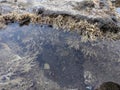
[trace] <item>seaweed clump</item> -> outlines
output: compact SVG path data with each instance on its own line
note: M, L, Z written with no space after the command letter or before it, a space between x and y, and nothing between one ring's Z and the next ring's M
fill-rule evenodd
M0 29L4 28L6 26L5 23L5 19L4 21L3 17L0 16Z
M71 15L63 14L55 14L55 13L46 15L44 14L29 14L31 13L24 14L20 14L13 13L9 14L0 16L0 23L5 24L3 25L7 25L7 24L16 22L19 23L20 26L27 25L29 25L29 23L45 24L46 24L53 27L53 28L66 30L69 31L76 31L81 35L87 36L88 38L92 40L97 39L97 37L102 37L102 38L108 35L106 34L105 34L104 30L101 29L104 29L104 27L100 28L99 26L99 22L92 23L88 22L91 20L87 19L82 19ZM105 27L106 30L109 31L108 29L109 29L109 25L106 25ZM110 31L110 33L114 34L114 32ZM108 26L107 29L106 26L107 26Z

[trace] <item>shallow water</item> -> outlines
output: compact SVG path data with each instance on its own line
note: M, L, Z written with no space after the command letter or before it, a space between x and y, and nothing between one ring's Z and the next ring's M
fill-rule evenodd
M120 41L98 40L100 41L92 42L94 41L90 42L91 41L84 42L83 37L82 37L78 34L75 32L67 32L63 30L56 30L46 25L31 24L28 26L19 27L19 25L17 24L9 24L6 29L0 31L0 68L0 87L8 87L12 89L10 90L14 90L19 87L19 89L17 90L21 90L24 87L25 90L29 89L30 90L39 90L40 86L50 90L57 88L57 90L68 90L72 89L79 90L93 90L91 89L106 81L113 81L119 83L120 83ZM21 86L18 84L24 83L26 82L29 83L33 82L36 84L31 87L26 84L26 88L25 86ZM17 80L17 85L13 82L13 80ZM36 83L42 81L37 86ZM41 69L43 73L43 77L41 74ZM6 79L9 75L10 79ZM22 78L22 80L19 81L19 78ZM45 82L45 87L43 83L43 82ZM40 90L44 90L42 87ZM52 83L57 83L55 84L50 84ZM38 63L38 68L37 66ZM47 83L46 81L47 78ZM11 84L8 83L10 82Z
M118 0L116 0L116 5L115 3L116 9L116 10L119 14L120 12L120 1Z
M118 8L116 9L119 14L120 12L120 8Z

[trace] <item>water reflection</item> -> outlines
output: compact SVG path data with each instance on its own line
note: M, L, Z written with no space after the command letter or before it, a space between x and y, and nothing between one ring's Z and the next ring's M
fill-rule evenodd
M116 9L119 14L120 12L120 8L118 8Z
M51 44L51 46L47 44L43 47L43 51L41 55L39 56L37 60L41 63L41 61L45 61L43 62L49 64L50 68L49 70L45 70L45 76L46 76L50 79L54 80L56 82L62 87L74 88L76 87L80 88L84 90L85 85L84 80L84 71L83 67L84 59L83 54L79 51L77 51L73 49L69 50L70 49L66 46L56 45L52 46Z
M46 25L31 24L28 26L19 27L19 25L17 24L11 24L4 30L0 31L0 57L1 61L0 62L4 65L0 65L2 68L1 67L0 79L3 75L3 73L8 76L8 72L17 77L21 75L21 77L25 76L25 81L28 83L31 79L34 83L38 83L39 79L35 79L37 74L37 78L41 77L42 78L47 78L50 85L51 85L51 81L49 81L50 80L52 80L52 82L56 82L61 88L61 89L66 88L65 90L69 89L84 90L88 88L92 88L103 82L108 81L112 81L120 83L120 68L119 70L120 64L120 41L110 41L106 40L97 42L82 42L80 35L74 32L66 32L62 30L56 30ZM44 77L38 74L39 71L42 70L44 74ZM50 87L55 87L55 85L51 86L47 85L49 90L54 90L49 88ZM9 72L7 69L11 67L12 67ZM39 67L35 67L38 65L35 63L39 63ZM8 65L4 64L8 61ZM13 70L13 68L17 68L18 69ZM42 82L44 82L44 79L42 79ZM29 77L28 81L26 78ZM34 63L36 65L33 65L33 61ZM27 73L28 74L23 74L23 73ZM14 65L18 64L18 66ZM4 67L4 71L2 70ZM16 73L15 75L13 74ZM36 86L37 87L40 85ZM45 89L40 89L43 90Z

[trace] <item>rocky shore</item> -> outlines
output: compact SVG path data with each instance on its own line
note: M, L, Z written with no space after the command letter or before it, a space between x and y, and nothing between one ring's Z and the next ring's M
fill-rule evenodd
M99 2L99 0L63 0L0 0L0 90L104 90L113 88L113 90L119 90L120 88L120 52L120 14L116 11L116 7L108 0L100 0L104 2Z

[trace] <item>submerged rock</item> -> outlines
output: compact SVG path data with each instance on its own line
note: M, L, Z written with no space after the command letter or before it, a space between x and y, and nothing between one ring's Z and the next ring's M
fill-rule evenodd
M57 30L53 28L48 25L33 24L31 23L27 26L23 25L25 26L20 27L19 24L13 24L15 23L11 24L10 24L0 32L1 39L0 40L0 79L1 77L0 84L0 88L5 88L8 90L24 90L29 89L34 90L36 87L36 90L42 90L46 89L51 90L73 90L71 89L81 90L92 89L100 84L104 82L111 81L117 82L120 83L120 74L119 76L120 68L119 70L120 62L120 44L120 40L115 40L117 41L112 40L102 39L94 41L84 41L84 37L73 31L74 32L69 32L61 29ZM9 80L5 80L3 84L2 78L3 76L8 77L9 77Z
M101 85L100 86L98 89L95 90L120 90L120 85L116 83L112 82L106 82Z

